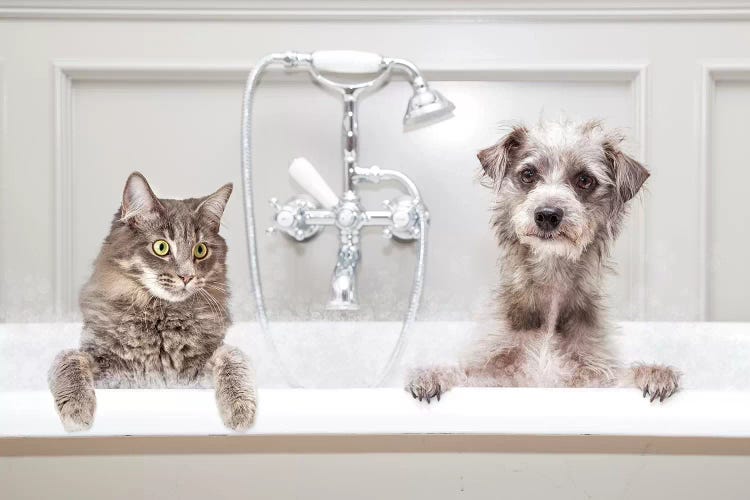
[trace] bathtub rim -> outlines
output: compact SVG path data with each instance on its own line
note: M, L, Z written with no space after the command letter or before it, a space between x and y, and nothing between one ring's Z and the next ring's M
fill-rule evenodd
M648 403L635 389L461 388L448 392L440 403L429 405L415 401L400 388L380 389L259 389L259 410L256 425L246 434L234 433L222 426L211 390L172 389L156 390L97 390L98 404L96 421L90 431L69 434L64 431L53 408L51 395L46 391L0 391L0 445L7 438L61 438L254 436L277 437L304 436L393 436L422 435L576 437L591 436L627 438L709 438L750 440L750 391L716 391L694 390L683 391L664 403Z

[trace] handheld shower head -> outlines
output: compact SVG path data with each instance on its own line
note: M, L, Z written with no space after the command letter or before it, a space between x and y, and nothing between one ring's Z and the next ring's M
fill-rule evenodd
M411 130L436 123L445 119L451 118L455 105L437 91L432 89L420 78L414 82L414 94L409 100L403 122L405 130Z

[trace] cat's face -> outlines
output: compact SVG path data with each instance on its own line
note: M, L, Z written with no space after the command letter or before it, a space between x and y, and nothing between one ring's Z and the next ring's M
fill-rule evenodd
M114 260L121 269L155 297L173 302L180 302L197 293L205 295L226 295L225 263L227 248L225 240L218 234L220 222L227 201L232 191L232 184L227 184L214 193L203 198L180 200L158 199L153 193L144 177L136 172L129 177L124 190L122 207L114 223L113 230L106 244L112 245Z

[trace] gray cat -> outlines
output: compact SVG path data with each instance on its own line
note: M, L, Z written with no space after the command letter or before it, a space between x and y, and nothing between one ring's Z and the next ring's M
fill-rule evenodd
M213 194L197 199L174 200L157 198L142 175L136 172L129 176L123 194L122 206L115 215L110 231L94 264L93 274L81 291L80 305L84 320L80 348L61 352L53 362L48 379L58 413L67 431L89 429L93 422L96 403L95 388L193 387L214 386L220 414L226 426L234 430L245 430L253 423L256 407L254 376L249 360L239 349L222 343L231 320L227 308L229 292L226 277L227 242L219 235L220 221L233 184L226 184Z

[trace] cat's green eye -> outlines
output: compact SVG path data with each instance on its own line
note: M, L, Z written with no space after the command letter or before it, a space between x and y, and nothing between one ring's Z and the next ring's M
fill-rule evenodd
M152 248L155 254L159 256L166 256L169 252L169 243L164 240L158 240L153 243Z
M205 243L200 243L196 245L195 246L193 250L193 254L196 259L202 259L206 257L208 252L208 249Z

